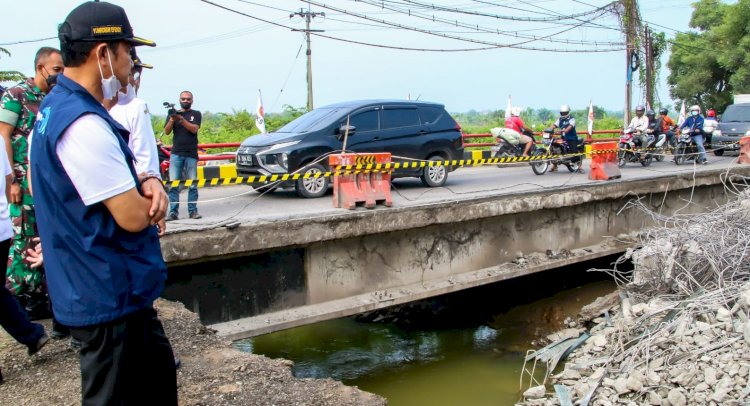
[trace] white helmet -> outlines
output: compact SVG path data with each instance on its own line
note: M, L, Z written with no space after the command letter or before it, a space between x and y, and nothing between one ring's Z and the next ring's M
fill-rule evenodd
M565 104L560 107L560 115L563 116L567 116L570 112L570 106L566 104Z
M511 108L510 113L513 116L520 116L522 111L520 107L516 106Z
M689 108L689 111L692 111L690 112L697 110L699 114L701 113L701 109L699 105L694 105Z

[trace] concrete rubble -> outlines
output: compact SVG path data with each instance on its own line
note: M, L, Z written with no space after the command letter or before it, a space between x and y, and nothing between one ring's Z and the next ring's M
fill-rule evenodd
M722 264L715 256L725 256L723 252L713 252L702 238L718 238L710 218L681 229L678 223L672 231L661 230L643 239L641 248L626 253L635 268L630 278L621 278L622 274L612 272L620 284L618 291L584 307L576 323L585 327L590 337L553 371L541 386L537 380L530 384L525 374L524 389L534 386L522 394L518 405L672 405L750 405L750 259L743 254L732 253L734 265ZM735 216L743 221L728 221L723 226L722 243L731 246L733 233L746 242L743 232L750 229L747 216ZM746 198L721 210L749 212L750 204ZM558 396L561 384L571 396L572 404ZM557 335L570 336L570 328ZM685 238L685 229L691 235L703 237ZM539 395L544 388L544 396Z

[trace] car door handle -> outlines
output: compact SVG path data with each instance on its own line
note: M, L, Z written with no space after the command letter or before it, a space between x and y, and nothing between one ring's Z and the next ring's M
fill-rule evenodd
M375 137L371 140L376 141L378 141L382 138L378 137Z
M425 130L420 130L419 133L421 135L422 135L429 133Z

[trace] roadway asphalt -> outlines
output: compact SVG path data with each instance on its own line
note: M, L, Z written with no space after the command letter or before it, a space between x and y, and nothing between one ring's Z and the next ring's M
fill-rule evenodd
M348 210L332 208L332 196L330 191L323 197L315 199L305 199L298 197L293 190L280 190L260 196L247 185L200 188L198 208L203 217L200 221L187 218L186 202L187 190L181 193L180 219L167 224L167 232L194 231L224 226L235 223L240 224L262 223L282 219L313 217L344 212ZM535 175L528 164L521 164L500 168L492 165L459 169L451 173L444 188L425 188L418 179L412 178L397 179L393 181L393 207L402 207L424 205L440 202L461 200L492 195L513 193L574 185L589 185L603 182L588 180L589 160L585 161L586 174L574 174L561 166L558 172ZM678 166L670 161L671 155L663 162L654 162L648 167L629 163L622 171L622 180L651 178L672 174L731 168L736 165L736 153L730 156L718 157L709 154L709 165L695 165L691 162ZM388 210L379 205L375 210ZM357 207L357 211L366 211L364 207Z

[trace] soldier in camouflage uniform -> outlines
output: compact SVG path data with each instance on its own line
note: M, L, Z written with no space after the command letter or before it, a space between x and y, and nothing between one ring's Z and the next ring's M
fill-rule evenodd
M35 122L39 106L44 96L55 83L57 74L64 70L59 50L43 46L37 53L35 59L35 76L3 92L0 98L0 134L4 141L14 174L11 181L11 200L9 207L14 233L6 270L6 286L15 296L25 296L27 302L31 297L45 297L40 291L43 285L43 271L39 269L32 269L25 259L27 250L32 239L37 236L36 224L33 201L28 188L27 174L28 166L28 138ZM28 309L30 304L24 303Z

